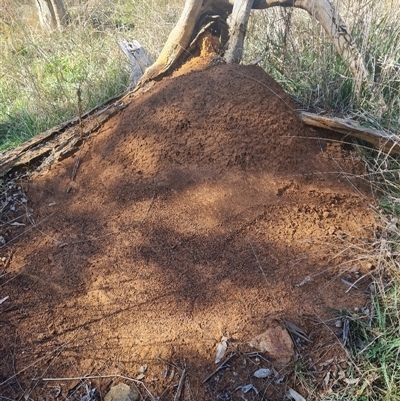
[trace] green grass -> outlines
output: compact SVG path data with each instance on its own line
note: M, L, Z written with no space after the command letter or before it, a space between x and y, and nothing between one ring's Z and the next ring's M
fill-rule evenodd
M345 314L349 320L350 334L349 346L352 360L352 365L346 376L357 381L356 385L350 386L340 389L334 395L324 398L325 401L342 400L354 400L363 401L371 400L394 401L400 399L400 331L399 323L400 315L399 292L398 283L393 282L382 285L384 281L380 281L379 294L372 297L371 308L373 319L361 313L348 312Z
M0 11L0 40L1 44L0 73L0 151L15 146L37 134L77 115L79 106L77 92L80 88L82 95L82 112L86 111L102 103L107 99L126 90L129 84L130 70L127 60L118 46L118 40L139 40L149 53L155 59L180 12L181 4L164 1L153 2L143 1L117 1L113 2L104 0L88 1L82 4L76 0L65 1L71 21L62 32L46 33L39 28L34 2L24 0L3 0Z

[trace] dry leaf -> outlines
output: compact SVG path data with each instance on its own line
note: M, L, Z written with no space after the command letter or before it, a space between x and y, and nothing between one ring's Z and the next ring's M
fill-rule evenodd
M287 320L285 320L285 325L288 331L294 335L306 341L311 343L312 342L304 331L299 327L293 323Z
M218 364L223 358L227 349L227 337L223 336L221 339L221 342L218 344L217 349L215 363Z
M347 384L350 385L354 385L358 383L360 379L358 378L351 379L347 378L346 377L343 381Z
M324 388L327 389L329 384L330 378L330 372L328 371L323 381Z
M253 376L257 378L266 378L272 376L273 374L272 370L267 368L261 368L254 372Z
M241 386L238 387L234 390L236 391L240 389L244 393L246 393L252 390L257 394L259 394L259 392L256 387L252 384L247 384L249 385Z
M294 400L295 401L306 401L306 399L294 390L290 388L289 388L287 392L286 393L286 397L288 397Z

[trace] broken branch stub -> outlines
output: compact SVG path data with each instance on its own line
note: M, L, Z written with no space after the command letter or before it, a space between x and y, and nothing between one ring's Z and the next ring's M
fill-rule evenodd
M118 42L120 47L128 59L131 67L131 81L132 87L135 87L138 82L146 69L147 68L152 65L152 61L145 50L138 41L134 40L130 42L123 40Z
M225 58L228 63L240 63L243 53L244 40L246 32L248 19L249 18L251 9L253 4L253 0L235 0L232 13L228 19L229 31L229 37L228 48L225 54Z

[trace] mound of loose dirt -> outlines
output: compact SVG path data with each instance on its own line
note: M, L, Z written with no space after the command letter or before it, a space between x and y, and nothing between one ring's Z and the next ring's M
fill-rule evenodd
M363 166L351 150L298 122L291 99L257 66L215 65L160 81L93 134L80 153L35 176L25 185L32 224L23 235L2 249L3 256L13 254L0 288L0 297L10 296L1 306L1 392L12 399L24 391L35 399L50 399L60 390L64 398L80 381L39 381L34 378L71 378L87 375L103 377L90 380L103 396L111 384L122 380L114 375L136 377L142 365L148 365L143 382L150 392L161 400L173 400L179 390L182 400L240 400L243 394L241 387L252 382L259 393L252 390L245 395L248 400L281 399L289 384L295 386L285 374L301 362L321 382L329 369L339 369L344 359L333 309L363 307L369 280L361 278L354 289L347 285L368 269L359 254L367 253L374 228L374 216L367 206L372 200L357 178L363 174ZM294 336L296 359L271 379L253 378L252 373L260 367L279 367L266 355L250 353L246 343L273 325L282 325L285 319L302 328L312 342ZM236 352L227 366L202 384L203 380L215 370L215 349L222 336L228 337L228 353ZM77 158L81 158L75 181L70 180ZM145 400L151 396L139 385Z

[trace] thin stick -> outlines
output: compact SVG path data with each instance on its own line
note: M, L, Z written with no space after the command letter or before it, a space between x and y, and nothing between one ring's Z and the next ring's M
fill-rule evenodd
M24 396L25 399L29 399L31 394L36 387L37 387L40 382L40 379L31 384L30 388L25 391ZM56 359L63 351L61 348L46 366L44 371L42 374L42 376L48 371L51 365Z
M221 363L219 367L208 376L202 381L202 384L204 384L209 380L217 373L222 369L223 369L229 360L236 356L236 353L232 353L226 360Z
M259 268L267 284L267 286L271 288L269 281L264 271L257 255L254 248L252 243L249 237L247 237L247 239L249 243L252 250L254 256L257 262ZM277 307L279 307L279 303L272 291L271 294L275 302Z
M22 373L26 371L51 355L59 351L59 353L68 345L77 334L79 330L71 337L71 339L62 344L58 347L53 350L49 353L43 356L22 369L11 376L7 378L7 379L0 383L0 387L1 386L7 383L11 380L15 378Z
M174 397L174 401L178 401L180 398L182 391L184 381L186 374L186 369L187 368L183 369L179 382L178 387L176 393Z
M37 228L37 226L43 223L56 213L54 212L53 212L38 223L35 223L35 226L32 226L28 228L21 233L14 237L5 244L1 246L0 245L0 249L1 249L8 246L9 244L25 234L35 228Z
M147 388L142 381L126 376L117 374L113 374L115 375L94 375L77 377L61 378L40 378L41 381L51 382L52 381L81 381L90 379L91 380L97 379L118 378L126 380L142 385L152 400L152 401L156 401L156 399L150 392Z

